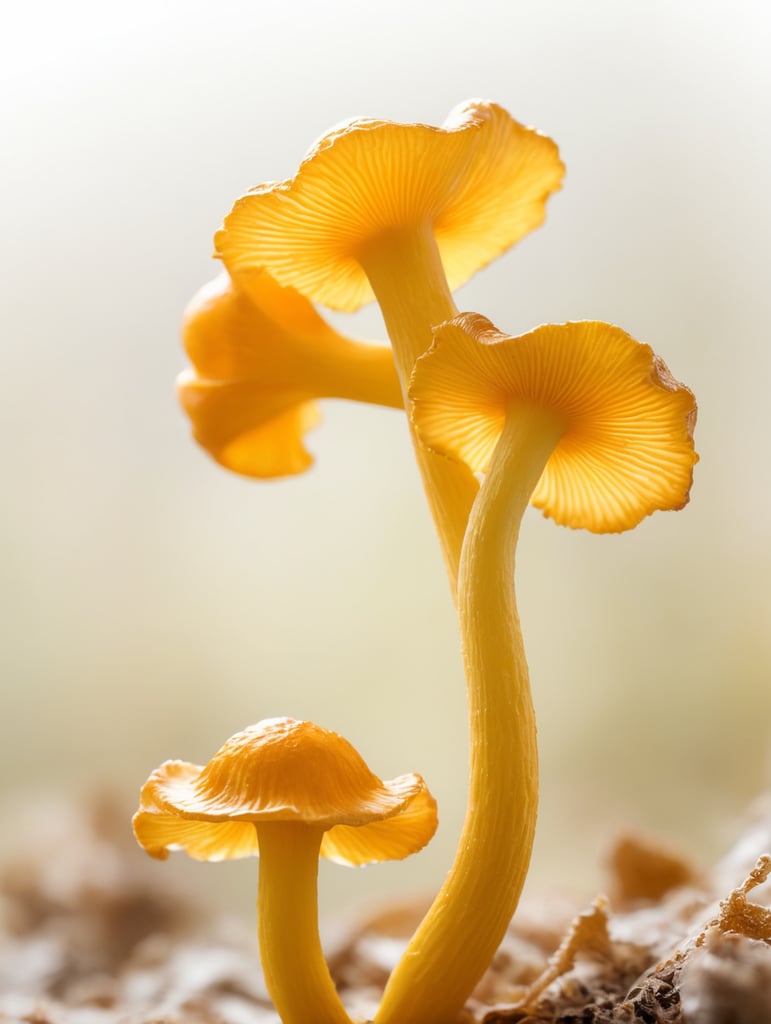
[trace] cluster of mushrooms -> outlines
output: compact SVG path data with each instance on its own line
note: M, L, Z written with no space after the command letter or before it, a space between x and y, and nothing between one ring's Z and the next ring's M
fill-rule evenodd
M257 186L237 201L214 242L226 271L196 296L186 314L183 339L193 367L180 378L179 395L197 441L221 466L258 479L301 473L313 462L303 437L318 422L317 399L332 397L404 408L458 611L467 683L471 754L468 808L453 867L387 984L374 1024L451 1024L489 964L520 898L533 844L538 794L536 727L513 583L515 551L522 517L529 503L560 524L601 533L629 530L655 510L680 509L688 500L694 464L695 399L650 349L611 324L594 321L544 325L518 337L506 336L481 314L457 312L452 291L543 222L547 198L560 187L564 169L555 144L493 103L472 100L455 109L441 128L356 118L331 130L313 146L291 180ZM317 925L317 856L355 865L405 857L426 845L436 829L436 804L418 774L382 782L343 738L310 723L278 718L257 723L231 738L205 767L169 760L153 773L143 788L134 827L138 841L150 855L164 859L173 848L205 861L260 854L259 927L265 980L283 1024L351 1024L324 962ZM365 344L341 336L318 315L314 303L350 312L375 297L382 312L392 348Z

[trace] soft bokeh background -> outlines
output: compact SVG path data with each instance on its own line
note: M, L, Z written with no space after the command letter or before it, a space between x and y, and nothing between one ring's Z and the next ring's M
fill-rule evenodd
M602 851L616 827L633 823L686 843L706 862L722 851L749 799L769 782L771 514L769 412L771 302L768 279L771 154L771 16L766 2L575 0L285 3L172 0L121 5L76 1L18 7L2 35L2 467L2 706L0 716L0 796L80 792L109 783L130 794L166 756L205 761L229 734L259 718L282 714L311 718L348 736L382 776L420 770L439 798L443 824L434 845L410 863L355 872L323 867L323 904L329 909L436 884L448 866L463 812L466 752L463 686L454 614L400 414L331 402L311 443L318 465L304 477L262 485L229 476L195 448L174 398L173 379L183 365L177 330L184 303L217 269L209 257L213 232L237 195L256 182L289 176L311 140L351 114L439 124L456 103L472 95L492 98L558 140L568 168L565 190L550 201L546 225L464 287L457 300L514 333L544 322L588 317L613 320L655 348L700 398L699 464L691 504L682 514L657 514L628 536L598 537L561 530L532 511L523 532L519 592L540 725L543 798L531 893L568 888L584 896L599 882ZM181 857L157 870L187 876L192 887L251 913L255 865L189 865ZM376 310L336 321L352 334L383 335ZM13 812L5 811L4 842L15 833Z

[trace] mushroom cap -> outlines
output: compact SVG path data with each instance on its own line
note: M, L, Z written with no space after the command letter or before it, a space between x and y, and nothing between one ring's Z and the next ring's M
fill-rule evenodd
M223 860L259 854L257 825L273 822L292 822L325 830L320 855L341 863L360 864L402 858L421 849L433 837L437 824L436 805L420 776L410 773L385 782L373 774L353 747L341 736L310 723L284 718L264 720L232 736L205 766L169 760L153 772L143 787L133 825L136 838L148 853L163 860L171 849L181 849L197 860Z
M215 250L232 273L255 267L266 268L280 283L293 286L314 301L339 310L354 310L374 297L358 256L381 236L407 228L431 225L452 290L543 222L547 197L560 188L564 170L554 141L515 121L504 109L489 101L471 100L455 108L442 127L355 118L332 129L311 147L293 180L263 184L238 199L215 238Z
M312 357L314 347L340 341L335 331L317 314L311 303L292 289L282 288L265 273L251 272L240 286L224 273L198 291L186 309L182 325L183 342L194 369L182 372L176 384L180 403L190 419L196 441L222 466L249 477L268 478L303 473L314 461L304 445L304 436L322 419L312 392L297 386L297 362Z
M485 472L502 431L507 412L519 404L543 407L564 420L564 432L548 462L530 501L559 524L600 533L629 530L655 510L679 509L687 503L697 456L692 441L697 409L693 393L673 378L663 361L646 345L638 342L618 327L595 320L543 326L516 338L503 334L479 313L462 314L434 329L434 344L415 364L410 389L412 416L421 442L435 451L467 463L474 472Z

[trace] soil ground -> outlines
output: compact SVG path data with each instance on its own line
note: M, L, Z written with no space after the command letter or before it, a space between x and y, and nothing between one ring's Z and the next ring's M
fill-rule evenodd
M523 905L489 969L465 1009L466 1024L771 1024L771 798L759 802L744 834L732 852L710 872L701 871L685 856L643 836L620 836L608 861L607 893L585 908ZM239 924L207 921L189 906L189 897L158 884L158 873L136 855L122 815L108 799L91 806L44 815L48 827L27 840L29 849L0 865L0 1022L34 1024L279 1024L259 975L255 936ZM326 944L330 968L354 1020L371 1020L386 978L425 907L416 900L349 925Z

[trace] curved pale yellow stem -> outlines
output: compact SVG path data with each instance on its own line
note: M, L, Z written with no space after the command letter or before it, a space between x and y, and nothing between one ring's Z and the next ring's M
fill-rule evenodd
M527 667L512 581L515 552L521 519L549 457L564 429L558 417L541 409L519 407L508 410L505 426L471 515L460 562L458 604L469 697L471 764L468 810L455 862L433 905L388 982L375 1024L452 1024L469 995L491 961L517 905L530 860L536 822L538 791L536 728Z
M319 1024L352 1024L334 987L321 947L317 921L317 884L319 852L323 829L295 823L267 822L257 826L260 858L258 897L258 924L262 965L267 989L284 1024L308 1024L309 1019Z
M432 327L456 315L457 311L448 287L441 260L430 224L381 236L358 255L378 300L392 344L395 362L405 396L414 363L432 344ZM455 597L459 563L469 512L478 491L477 480L466 466L426 451L417 441L413 432L413 441L429 504L440 540L450 581L451 591Z

